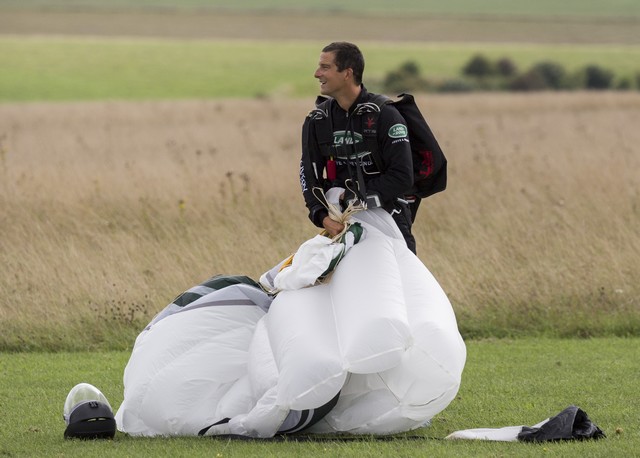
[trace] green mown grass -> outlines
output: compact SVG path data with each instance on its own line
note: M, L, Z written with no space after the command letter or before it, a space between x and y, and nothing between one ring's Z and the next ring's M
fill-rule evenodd
M132 438L118 432L114 441L63 441L64 424L62 410L67 393L78 382L92 383L104 392L115 411L123 399L122 374L129 352L67 353L0 353L0 403L2 407L0 418L0 456L216 456L220 457L253 456L457 456L634 456L640 448L637 384L639 373L637 358L640 347L640 339L604 338L584 340L540 339L525 338L516 340L489 340L468 342L468 358L459 395L446 410L434 418L431 426L411 433L425 439L382 442L369 439L358 442L231 442L224 440L193 438ZM533 444L450 441L440 440L453 431L472 428L532 425L558 413L572 403L581 407L609 437L600 441Z
M0 42L3 70L0 74L0 101L81 100L123 99L127 100L235 97L253 97L265 95L308 97L316 94L317 86L313 76L319 53L324 43L314 42L205 41L34 37L26 38L2 37ZM480 52L490 58L510 57L522 70L541 60L553 60L561 63L570 71L593 63L612 69L619 77L630 77L639 70L640 46L582 46L458 44L392 44L365 42L361 46L367 58L365 81L378 82L391 70L408 61L416 62L426 78L441 79L456 77L472 55Z

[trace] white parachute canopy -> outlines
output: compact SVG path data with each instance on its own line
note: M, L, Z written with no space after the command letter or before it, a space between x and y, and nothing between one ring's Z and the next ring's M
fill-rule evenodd
M352 218L356 225L340 242L317 244L317 257L312 250L303 255L305 263L283 262L262 276L261 285L246 277L216 277L184 293L157 316L138 337L124 375L124 400L115 417L120 431L141 436L233 434L261 437L304 430L315 433L391 434L422 427L453 400L459 388L466 352L451 305L439 284L417 257L408 249L391 216L381 209L363 211ZM308 287L300 287L299 281L311 270L324 282ZM264 291L279 290L275 295Z

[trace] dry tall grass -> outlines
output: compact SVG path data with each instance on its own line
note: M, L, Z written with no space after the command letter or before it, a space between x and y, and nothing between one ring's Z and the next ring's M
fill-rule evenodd
M178 293L216 273L258 276L316 233L307 217L297 180L301 123L311 100L226 100L134 103L120 102L0 105L0 349L79 348L89 345L126 347L142 325ZM640 330L640 94L558 94L527 95L493 94L418 98L450 160L449 189L424 202L416 224L419 255L448 292L466 336L547 333L559 335L638 334Z
M38 8L28 4L21 8L3 8L0 17L0 30L3 34L20 35L67 35L147 37L198 39L204 38L272 40L318 40L324 43L328 37L339 37L356 42L369 41L389 42L472 43L533 43L628 44L639 45L638 21L634 16L620 17L612 13L609 17L567 16L562 14L509 16L490 14L405 14L401 11L378 14L347 13L334 10L320 11L327 6L317 6L314 11L293 11L263 12L231 10L213 10L185 8L172 14L157 8L145 8L138 4L129 8L109 8L107 20L104 10L87 8Z

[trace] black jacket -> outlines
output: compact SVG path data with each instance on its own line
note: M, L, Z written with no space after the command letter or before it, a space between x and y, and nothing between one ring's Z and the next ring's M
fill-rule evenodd
M300 181L306 205L309 210L309 217L317 227L322 227L322 220L327 214L326 210L313 194L312 187L319 187L326 191L331 187L355 188L358 178L357 167L361 169L361 176L366 188L366 197L377 196L381 206L390 212L394 205L397 197L402 197L413 185L413 169L410 145L405 121L395 107L385 104L377 117L365 114L354 114L361 105L372 100L373 96L362 85L360 95L347 112L342 109L335 100L329 100L326 113L329 117L332 129L333 145L330 149L322 145L322 126L328 126L327 121L311 116L306 118L303 130L303 144L300 168ZM377 139L379 164L367 148L363 139L367 132L374 132ZM335 160L336 168L336 179L332 181L327 178L326 164L329 159ZM346 200L354 196L347 194ZM351 186L346 184L351 179ZM372 124L376 117L378 122Z

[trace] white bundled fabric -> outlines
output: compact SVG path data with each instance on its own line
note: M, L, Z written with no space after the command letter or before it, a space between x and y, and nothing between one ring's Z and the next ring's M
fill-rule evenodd
M218 419L230 418L229 423L207 432L207 434L232 433L245 436L260 437L270 437L275 435L289 413L289 409L276 401L279 373L270 345L265 316L256 326L255 333L249 349L248 372L247 378L249 391L249 403L239 410L232 410L224 405L218 411ZM230 395L246 396L246 393L230 393ZM224 399L222 404L229 403L228 399Z
M260 283L267 291L274 293L290 290L296 290L315 285L318 281L322 281L333 272L336 266L343 258L348 251L364 237L364 230L360 224L348 224L343 233L335 240L324 235L319 235L303 243L298 249L294 255L284 260L261 276Z
M269 312L258 324L250 350L251 355L248 364L249 379L252 385L252 392L256 397L255 406L245 414L234 416L224 412L225 416L232 417L226 432L257 437L269 437L275 434L291 409L306 410L324 405L336 395L345 382L346 374L341 364L335 337L335 326L330 314L321 312L321 308L326 306L320 299L326 286L280 293L276 299L284 297L289 299L280 302L280 306L270 308ZM259 359L252 356L259 353ZM275 369L277 376L272 377Z
M203 426L217 421L216 408L225 394L247 371L248 349L253 336L256 323L265 315L264 310L253 301L256 289L247 285L233 285L221 290L207 294L181 311L177 311L156 321L138 336L131 356L124 373L124 400L116 414L116 421L119 429L133 435L197 435ZM172 309L173 303L166 309Z
M353 373L373 373L385 370L397 365L411 340L399 268L395 260L392 241L372 229L368 229L366 238L352 249L351 256L347 256L337 268L330 284L330 295L327 299L335 318L338 342L346 370Z
M449 301L433 276L407 247L392 218L382 210L376 209L360 213L352 218L364 226L366 236L349 251L326 283L310 287L280 292L271 303L267 314L258 306L249 311L237 306L204 307L169 315L139 336L125 374L125 400L116 416L121 431L143 435L180 435L233 433L256 437L270 437L287 429L301 417L299 425L315 423L309 431L325 433L387 434L410 430L424 425L451 402L458 390L466 354ZM311 422L300 413L332 405L337 397L337 405Z
M317 287L295 291L285 291L277 296L269 313L265 318L269 338L279 372L278 385L278 403L296 410L309 409L323 405L336 395L346 380L346 374L336 336L335 321L328 307L327 300L330 294L330 285L321 285Z
M356 434L387 434L411 430L424 425L436 414L443 410L454 398L457 393L466 357L466 348L458 331L454 313L444 292L431 274L412 252L396 247L397 259L403 284L404 297L410 330L413 341L403 354L399 364L388 370L373 374L351 375L341 393L338 403L327 416L312 428L310 432L348 432Z
M278 265L279 272L275 276L272 286L267 279L269 271L261 276L261 283L265 286L276 291L295 290L312 286L338 263L359 239L359 234L355 235L353 231L347 231L339 241L333 241L324 235L319 235L303 243L296 252L292 259L290 266L280 270L284 262Z
M321 235L317 236L305 242L300 246L292 260L291 266L284 269L277 274L274 281L274 287L278 290L295 290L314 285L317 280L326 271L332 260L342 255L344 251L344 245L340 244L332 243L331 239Z

